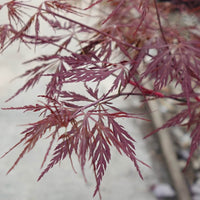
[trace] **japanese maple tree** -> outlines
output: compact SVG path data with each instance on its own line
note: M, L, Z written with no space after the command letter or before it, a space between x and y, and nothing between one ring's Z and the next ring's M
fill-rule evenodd
M21 93L35 86L40 80L44 78L49 80L44 94L38 94L39 101L34 105L23 105L19 107L3 108L10 110L18 109L27 112L36 112L40 116L37 122L30 122L22 133L22 139L7 152L3 156L21 144L24 145L24 149L8 172L14 168L25 154L32 150L40 139L48 136L51 140L42 164L43 167L54 143L56 145L51 160L44 169L38 179L39 180L55 165L68 156L73 168L72 154L77 154L83 174L85 163L90 162L93 169L96 182L95 196L100 190L100 184L111 157L110 147L112 146L132 160L141 178L143 177L138 164L147 165L137 158L135 152L134 140L119 121L120 118L138 118L138 120L145 120L142 116L126 112L115 105L115 100L120 97L129 98L133 96L139 96L146 102L159 99L171 99L181 107L179 113L167 121L163 126L151 133L146 133L150 135L162 129L178 125L185 126L191 130L192 143L189 160L200 144L200 99L199 95L200 79L200 28L198 24L200 15L200 4L198 0L176 0L162 3L155 0L89 0L85 2L61 0L56 1L44 0L39 4L32 1L11 0L0 4L0 12L6 12L8 16L7 22L0 24L0 53L4 52L18 41L20 45L26 45L37 50L45 46L50 50L24 63L35 65L18 78L28 77L27 81L8 101L14 98ZM193 15L196 21L188 25L174 23L171 16L178 11L180 19L182 13ZM81 85L84 89L85 93L77 93L70 85ZM105 91L101 89L103 83L108 78L112 78L112 84L108 85ZM168 93L164 93L163 88L174 86L178 89ZM91 19L90 23L86 22Z

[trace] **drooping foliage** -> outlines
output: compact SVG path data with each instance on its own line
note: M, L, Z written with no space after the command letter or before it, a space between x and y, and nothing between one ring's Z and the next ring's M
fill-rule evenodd
M6 12L8 16L7 22L0 24L0 53L4 52L14 44L18 42L35 49L46 46L49 51L25 62L27 65L31 63L35 66L27 71L18 78L28 77L27 81L9 100L35 86L42 78L48 78L48 83L44 94L40 94L39 98L44 100L34 105L27 105L20 107L12 107L7 109L18 109L27 112L38 112L41 118L36 122L31 122L22 133L22 138L9 152L22 143L25 147L9 171L13 169L23 156L32 149L40 139L48 136L51 140L42 164L44 166L54 144L56 144L50 162L42 172L39 178L40 179L55 165L68 156L73 168L72 154L77 154L83 174L85 163L90 162L93 168L96 184L94 195L99 192L101 181L111 157L110 147L112 146L132 160L140 176L142 177L139 167L140 163L145 164L137 158L135 152L134 140L119 121L120 118L138 118L138 120L144 120L141 116L123 111L114 104L114 100L119 97L130 98L136 95L147 101L150 99L169 98L179 103L182 110L169 120L161 127L150 134L162 129L178 125L187 126L191 131L192 140L190 158L198 147L200 142L199 110L200 106L199 90L200 82L200 26L196 26L199 21L200 7L198 1L181 1L158 2L154 0L104 0L81 2L76 2L64 0L54 1L47 0L42 2L11 0L0 4L0 12ZM195 19L194 23L188 24L176 24L171 19L174 13L178 11L180 20L182 11L192 14ZM85 93L79 93L73 90L72 84L83 86ZM103 82L111 77L112 83L102 92L101 87ZM166 94L162 92L162 88L174 86L178 89Z

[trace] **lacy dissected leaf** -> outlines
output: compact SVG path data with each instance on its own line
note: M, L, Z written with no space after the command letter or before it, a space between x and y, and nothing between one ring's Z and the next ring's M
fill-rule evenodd
M126 131L115 119L120 118L128 118L137 117L121 111L115 112L111 112L101 106L97 109L93 101L91 104L94 110L89 110L85 113L83 108L69 108L62 105L55 99L48 98L48 104L39 104L9 109L21 109L26 112L28 111L39 112L43 115L43 119L37 122L30 124L26 130L22 132L23 137L10 151L17 147L20 144L24 144L24 149L21 153L16 161L9 171L9 173L26 153L33 149L36 144L44 135L48 136L47 138L52 137L42 164L43 167L54 142L58 139L59 143L54 150L52 158L46 168L42 172L38 179L39 180L55 165L60 162L68 156L71 162L73 169L72 153L76 154L79 160L82 171L85 178L84 168L87 160L90 160L93 167L96 183L94 194L95 196L100 190L100 185L111 157L110 149L113 144L120 153L124 152L134 163L141 177L142 177L139 169L138 162L135 153L134 140ZM64 126L65 130L61 132L58 131ZM75 93L72 94L76 97ZM90 107L86 106L85 109Z
M38 179L38 181L55 165L64 159L65 159L65 158L69 153L70 157L72 153L72 149L70 149L70 145L72 145L72 136L71 138L67 140L68 139L64 139L60 144L58 144L54 150L54 152L53 157L48 165L45 169L41 174Z
M100 116L102 117L98 119L98 120L93 128L91 132L92 132L94 139L93 138L94 142L91 146L90 149L90 157L91 157L94 170L95 174L96 182L97 183L94 195L99 191L101 181L106 169L109 162L111 158L110 147L113 144L115 147L120 153L123 152L133 161L141 177L142 177L137 163L138 161L135 154L135 148L133 143L136 141L125 131L126 130L113 119L117 118L126 117L128 118L133 116L118 112L118 114L116 113L107 113L107 111L104 112L106 113L101 113ZM101 115L105 116L103 118ZM103 120L106 119L105 121Z
M188 165L193 155L198 148L199 148L200 144L200 127L199 123L195 125L197 126L192 130L191 135L191 139L192 139L190 147L190 153L189 157L187 161L187 163Z
M184 110L179 113L170 119L163 125L152 132L146 136L145 137L145 138L148 137L153 134L163 129L171 127L178 125L181 125L184 121L185 120L187 119L190 114L190 110L186 109L187 110Z
M85 96L82 95L75 92L71 92L70 90L70 92L64 91L61 92L61 97L67 99L69 100L67 101L73 101L71 102L76 101L83 101L92 102L92 100L91 100Z
M19 24L24 24L24 23L23 19L22 14L28 14L26 13L25 12L23 8L22 10L23 6L22 1L16 1L12 0L12 1L7 2L9 3L4 4L4 7L6 4L8 11L8 15L10 23L11 23L12 19L15 23L16 24L21 23Z
M20 134L26 135L20 140L20 142L19 143L9 150L9 152L15 148L20 144L24 143L24 147L25 146L23 150L20 154L19 156L13 165L9 170L8 173L12 170L14 169L14 168L26 153L27 153L34 148L34 147L38 141L47 131L51 129L51 128L56 126L56 123L51 121L49 118L45 118L47 119L44 119L35 123L31 124L32 125ZM5 156L8 152L7 153L3 155Z
M116 139L117 139L117 143L114 144L117 148L122 150L125 154L127 156L133 161L138 172L141 178L143 177L139 168L138 161L137 157L136 159L135 148L134 143L135 141L127 132L122 125L118 124L113 118L109 117L108 120L109 123L113 130L113 134Z
M35 112L36 112L40 111L47 108L43 105L37 104L35 105L31 105L19 107L14 107L4 108L1 109L5 110L24 110L24 112L30 111Z
M113 74L115 70L116 69L110 70L108 70L104 68L98 67L91 67L90 69L84 68L80 68L76 70L73 69L68 71L68 74L67 72L65 77L66 79L65 83L66 82L90 82L90 81L94 82L98 82L103 80L107 78Z
M183 110L179 113L173 117L171 118L160 127L155 130L146 136L147 137L157 132L170 127L179 126L184 126L189 130L191 131L191 135L190 133L191 139L190 154L187 163L189 163L189 162L197 148L199 148L200 142L200 124L199 126L200 121L199 117L200 111L200 102L198 101L194 102L193 101L190 105L190 108ZM183 104L184 105L187 103Z
M74 6L66 1L67 0L61 0L57 1L56 0L52 1L46 1L44 2L45 8L47 11L56 10L63 11L67 13L71 13L80 14L80 9L77 8L79 7ZM79 13L78 11L79 9Z
M10 26L7 24L3 24L5 25L0 25L0 34L1 32L0 37L0 46L1 44L0 49L2 49L3 48L7 40L8 38L9 40L9 36L11 32L10 30Z
M84 85L87 91L90 96L97 100L98 98L99 90L97 86L95 89L94 89L90 87L85 83L84 84Z
M60 91L62 90L64 79L64 75L67 71L62 61L58 61L58 63L55 63L55 65L56 69L54 73L52 74L51 79L47 85L46 88L46 95L50 97L60 96L58 95L60 95Z
M108 164L111 158L110 148L105 138L104 138L100 129L97 129L98 133L95 139L93 140L95 141L92 145L91 149L90 150L90 155L92 158L92 163L94 168L96 181L96 188L94 192L94 197L96 194L100 189L100 184L102 180L102 178L104 174Z
M153 80L155 90L159 90L166 86L172 82L176 82L176 85L181 85L183 94L189 103L189 97L193 97L195 92L193 89L199 85L200 77L200 52L198 46L198 42L194 42L188 43L189 42L180 41L180 43L172 44L168 46L164 44L160 47L155 45L155 46L148 47L157 51L157 55L152 57L152 59L149 64L145 67L145 71L142 76L142 78L148 77Z
M25 73L18 77L18 78L22 78L27 76L31 76L30 77L26 83L12 96L6 101L8 101L12 99L21 93L21 92L26 91L30 88L35 86L35 84L37 84L45 72L49 67L49 65L47 64L43 64L43 65L36 67L30 70L27 70Z
M46 161L46 157L50 149L55 138L55 135L58 134L58 130L63 127L67 127L69 123L69 119L70 115L72 115L73 112L67 108L64 109L61 105L54 100L51 105L43 104L36 104L35 106L29 105L31 106L5 108L8 109L14 109L18 110L20 109L26 111L24 112L31 111L36 112L40 112L40 115L43 115L43 119L34 123L32 123L28 124L29 127L20 134L24 135L22 139L7 152L4 156L9 152L15 148L20 144L24 143L24 149L21 153L16 161L9 171L10 172L17 164L24 155L26 153L33 149L36 144L43 136L48 134L52 136L52 140L46 154L45 159Z

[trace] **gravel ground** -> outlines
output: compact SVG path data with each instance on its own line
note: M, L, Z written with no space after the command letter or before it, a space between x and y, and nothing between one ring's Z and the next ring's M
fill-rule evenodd
M95 188L95 183L90 166L85 167L88 180L86 184L80 171L79 165L75 157L75 167L77 171L77 174L74 173L68 160L65 161L59 166L54 167L50 172L45 175L43 179L39 182L36 181L41 172L40 167L48 142L49 141L44 140L39 142L35 149L24 157L15 169L7 176L6 173L13 163L22 149L23 148L18 148L0 160L0 199L13 200L37 200L35 199L62 200L66 199L75 200L87 200L92 199L93 192ZM141 180L136 171L132 162L128 160L125 156L120 156L119 153L113 150L112 159L110 164L108 167L102 182L101 189L103 200L120 200L124 199L131 200L154 200L155 198L149 190L150 184L157 182L154 170L146 167L141 167L144 176L144 180ZM22 80L17 80L13 82L8 81L22 73L26 68L20 64L22 59L30 58L31 54L16 53L15 47L6 54L0 55L0 106L3 107L24 105L34 101L33 97L38 93L42 93L42 83L33 90L29 91L27 94L23 94L10 102L5 104L4 101L12 95L22 84ZM0 110L0 138L0 151L2 155L4 153L21 138L19 133L25 128L17 125L37 120L36 115L28 113L23 114L19 111L10 111ZM134 133L133 137L137 140L137 150L138 158L151 165L150 155L149 154L142 136L140 127L142 124L137 120L124 121L126 129ZM97 195L94 199L99 199Z

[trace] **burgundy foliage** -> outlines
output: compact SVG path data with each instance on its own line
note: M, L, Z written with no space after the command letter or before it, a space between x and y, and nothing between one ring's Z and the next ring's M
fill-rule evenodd
M4 52L14 43L19 42L33 48L47 46L51 51L25 62L25 64L34 64L35 67L27 71L18 78L28 77L27 81L9 100L35 86L42 78L48 78L45 93L37 97L44 100L34 105L6 108L11 110L18 109L27 112L38 112L42 120L28 124L28 128L22 132L22 139L12 148L5 155L19 145L23 143L24 149L9 171L13 169L23 156L32 149L41 138L48 136L51 140L42 164L43 167L54 144L56 146L49 164L45 167L38 179L39 180L55 165L68 156L73 167L72 155L76 153L84 176L84 164L89 161L93 168L96 184L94 195L99 192L101 181L111 157L110 147L114 146L119 152L124 154L132 160L140 176L142 177L139 164L145 164L137 158L135 152L134 140L118 120L122 118L143 118L132 113L124 112L114 104L114 100L121 96L126 98L136 95L148 101L150 99L169 98L180 104L180 112L169 120L161 127L150 134L150 135L162 129L178 125L187 127L191 132L192 141L191 146L190 158L198 147L200 142L200 122L199 118L200 102L199 94L200 80L200 43L199 26L193 25L177 25L171 22L169 17L175 11L180 13L184 11L195 16L199 21L200 13L199 1L185 1L157 2L153 0L106 0L88 1L87 5L64 0L54 1L44 1L36 6L29 1L12 0L0 5L0 12L6 11L8 15L8 22L0 25L0 53ZM70 84L82 84L87 94L79 93L70 89ZM95 14L100 16L94 25L90 25L82 19L93 18L92 10L99 10ZM100 90L102 82L111 77L113 81L104 93ZM163 88L175 86L178 90L169 94L162 92ZM146 85L146 81L151 81L152 87ZM43 30L43 26L48 27L49 31ZM150 54L153 49L156 55ZM146 62L146 57L151 58Z

